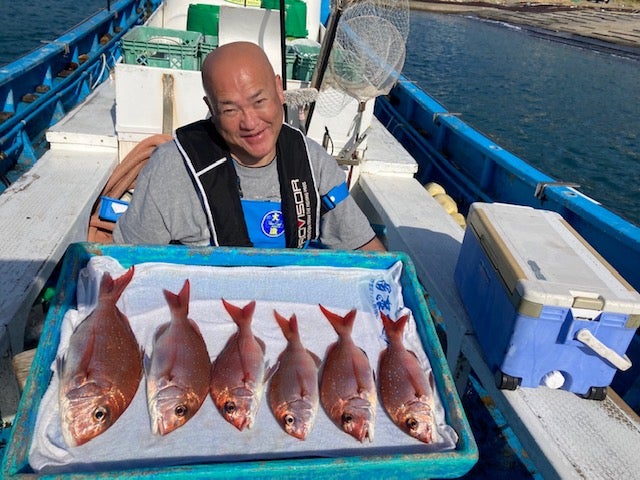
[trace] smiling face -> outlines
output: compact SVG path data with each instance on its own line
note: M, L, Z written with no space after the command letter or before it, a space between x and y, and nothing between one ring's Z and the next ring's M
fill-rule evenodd
M282 126L284 97L280 77L276 76L268 59L260 47L249 42L237 42L219 47L208 55L202 67L203 86L206 94L205 101L209 108L215 126L228 145L233 157L243 165L255 167L266 165L272 161L276 153L276 141Z

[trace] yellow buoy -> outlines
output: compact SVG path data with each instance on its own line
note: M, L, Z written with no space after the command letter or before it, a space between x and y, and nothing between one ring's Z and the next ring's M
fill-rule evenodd
M452 216L452 217L463 229L466 228L466 219L461 213L457 212L450 215Z
M429 193L432 197L433 196L440 194L445 194L446 192L444 188L439 184L434 182L430 182L425 185L425 188Z
M446 193L440 193L433 197L444 209L447 213L452 214L457 213L458 211L456 202Z

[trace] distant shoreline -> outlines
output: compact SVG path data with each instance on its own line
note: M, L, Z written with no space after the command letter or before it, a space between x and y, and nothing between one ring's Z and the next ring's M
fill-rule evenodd
M620 4L619 0L614 0L606 3L586 0L555 0L546 1L542 0L522 1L513 0L493 1L488 1L426 0L409 0L410 9L448 13L461 13L486 10L491 9L518 12L539 13L584 10L636 13L640 12L640 2Z
M619 0L612 0L608 3L580 0L559 0L548 2L537 0L525 1L503 0L499 3L490 1L420 0L409 0L409 5L411 10L448 14L464 14L476 16L485 19L504 22L519 26L539 36L556 39L565 43L580 45L586 45L599 50L620 53L635 58L640 58L640 37L637 26L640 22L640 2L634 2L630 5Z

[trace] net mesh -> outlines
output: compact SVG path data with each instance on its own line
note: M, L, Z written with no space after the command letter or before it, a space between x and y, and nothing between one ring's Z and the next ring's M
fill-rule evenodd
M336 37L329 62L329 71L332 83L350 95L363 102L388 93L397 80L403 67L405 58L405 46L409 30L409 13L408 0L373 0L353 1L343 3L344 9L336 30Z

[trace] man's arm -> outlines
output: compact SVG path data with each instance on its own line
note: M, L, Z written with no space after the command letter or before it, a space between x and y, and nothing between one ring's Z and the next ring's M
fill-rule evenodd
M380 251L384 252L387 251L383 244L382 243L378 238L376 235L374 238L365 244L358 248L358 250L369 251Z

